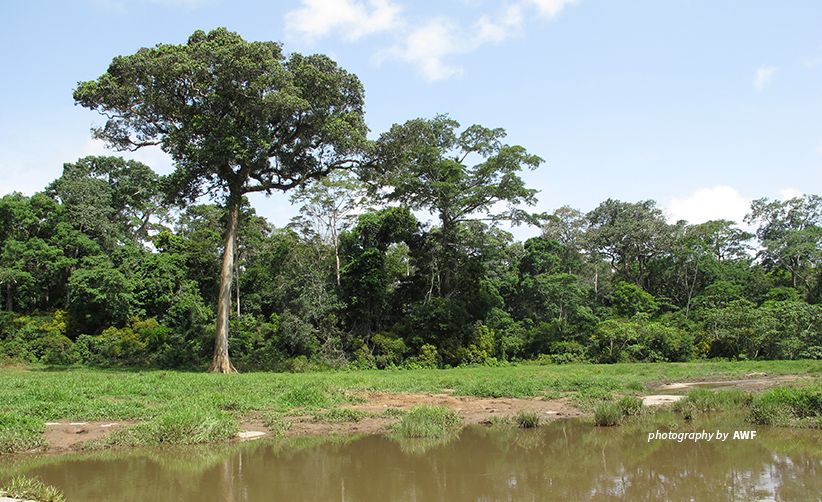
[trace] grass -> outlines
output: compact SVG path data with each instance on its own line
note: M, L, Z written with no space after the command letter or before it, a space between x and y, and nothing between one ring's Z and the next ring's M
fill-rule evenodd
M803 427L822 428L822 391L819 387L811 388L789 388L781 387L766 391L752 398L748 410L746 420L754 424L796 427Z
M338 408L316 413L312 416L312 420L334 423L339 423L358 422L363 418L376 416L376 415L361 411L349 408Z
M692 389L685 398L673 404L672 410L682 412L686 411L703 413L713 411L724 411L736 409L747 405L751 399L751 393L740 390L730 390L712 391L704 389Z
M228 440L240 431L239 423L228 415L218 412L209 412L199 409L181 409L160 416L152 420L112 432L108 438L108 444L119 446L133 446L163 444L194 444L216 442Z
M461 425L462 419L457 412L441 406L428 406L421 405L412 408L401 416L399 422L392 424L392 431L398 436L404 438L440 438L457 431Z
M5 485L0 488L0 492L8 497L30 501L45 502L64 502L64 497L61 491L54 487L46 484L35 478L24 476L18 476L13 478Z
M623 416L621 408L616 402L608 401L609 402L604 402L597 405L594 410L594 420L596 425L605 427L616 426L621 423Z
M45 429L44 423L36 418L27 416L12 412L0 413L0 454L28 450L44 446L45 442L42 438L41 434Z
M262 422L265 427L276 436L283 436L287 431L291 429L293 425L292 421L286 418L282 412L269 412L263 414L261 417Z
M647 407L645 407L641 400L632 396L625 396L617 401L606 401L595 406L594 414L595 425L608 427L620 425L626 417L638 417L644 415L647 411Z
M540 416L538 411L531 409L522 409L517 412L513 420L522 428L534 428L539 427L540 423Z
M535 398L572 395L572 403L590 411L615 395L636 394L646 387L665 382L707 379L738 378L753 372L821 375L822 361L753 361L747 362L676 363L594 365L590 364L538 365L524 364L501 367L473 367L438 370L429 369L393 371L372 370L304 373L255 373L228 375L142 369L89 369L74 367L55 368L35 365L0 368L0 452L22 451L43 446L41 435L46 421L134 420L141 423L114 436L118 444L182 443L220 441L231 435L241 417L251 414L278 414L321 415L344 404L361 402L360 393L377 392L404 393L440 393L444 389L453 389L453 395ZM341 417L328 414L329 421Z

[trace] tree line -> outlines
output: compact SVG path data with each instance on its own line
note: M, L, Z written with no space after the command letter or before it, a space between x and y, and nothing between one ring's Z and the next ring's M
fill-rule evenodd
M385 204L397 189L370 194L368 184L350 173L337 173L298 189L291 198L301 212L288 226L276 229L243 200L238 211L228 336L233 364L241 369L299 370L314 367L438 367L536 359L546 362L688 361L697 358L817 358L822 356L822 275L819 271L822 226L821 198L812 194L784 201L755 200L746 221L757 226L755 236L724 220L693 225L683 221L670 224L654 201L624 202L609 199L587 213L563 206L541 220L542 235L519 242L497 225L464 215L447 224L419 221L409 205ZM89 157L64 165L63 175L31 198L15 192L0 198L0 289L4 311L0 315L0 352L13 359L59 364L146 365L179 368L205 368L212 353L228 209L218 204L167 205L162 194L163 179L142 163L115 157ZM448 205L441 195L412 207L458 215L469 192L457 189ZM405 200L425 196L403 190Z
M745 358L814 358L820 356L820 198L812 194L786 201L756 200L746 221L757 233L746 233L729 221L669 224L654 201L626 202L609 199L587 214L566 206L548 214L532 214L522 208L536 203L536 191L525 186L519 172L540 167L543 161L520 146L505 144L505 130L475 125L464 128L448 115L405 121L369 141L363 113L363 90L359 80L324 55L287 54L274 42L249 42L222 28L195 32L184 45L161 45L114 58L105 74L74 89L75 103L101 113L107 121L92 134L119 151L158 145L174 159L175 172L161 178L149 166L117 157L88 157L64 165L62 176L30 198L15 192L0 199L0 291L5 309L0 317L0 349L7 357L40 362L207 367L226 374L241 369L305 369L316 365L338 367L449 366L535 359L550 362L683 361L698 357ZM290 192L301 213L287 228L275 228L255 213L245 196L250 193ZM540 225L543 235L518 243L498 223ZM434 223L418 221L420 210L435 216Z

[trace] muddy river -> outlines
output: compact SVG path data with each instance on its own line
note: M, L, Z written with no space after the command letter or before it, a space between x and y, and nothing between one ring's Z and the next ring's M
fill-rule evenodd
M653 419L614 428L595 428L590 419L558 420L537 429L524 430L511 427L466 427L459 435L441 440L399 440L383 435L292 438L210 446L137 449L51 456L9 455L0 457L0 482L20 473L36 477L63 490L67 501L234 501L547 501L558 500L581 501L785 501L822 500L822 431L753 427L732 416L705 418L688 423L673 415L661 415Z

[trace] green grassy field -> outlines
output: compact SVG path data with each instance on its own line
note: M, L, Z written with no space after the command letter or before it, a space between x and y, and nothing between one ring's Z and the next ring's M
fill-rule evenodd
M738 378L754 372L775 375L795 374L822 377L822 361L756 361L748 362L671 363L596 365L521 365L501 367L469 367L444 370L352 371L306 373L255 373L227 375L155 370L63 368L28 366L0 368L0 454L43 446L41 436L46 421L136 420L142 423L130 429L121 430L114 438L117 444L131 445L144 444L216 442L232 437L238 431L240 418L251 413L284 413L296 409L316 411L333 409L344 403L358 402L362 392L425 393L452 389L454 394L487 397L553 397L570 393L593 394L640 394L653 385L677 381Z

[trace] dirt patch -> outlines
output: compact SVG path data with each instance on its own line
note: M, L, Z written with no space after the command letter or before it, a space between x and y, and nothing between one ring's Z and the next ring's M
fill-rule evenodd
M466 396L454 396L449 392L438 394L411 394L369 393L361 395L367 402L351 405L343 405L343 408L348 408L374 415L382 415L387 409L407 410L418 405L435 406L443 406L456 411L463 417L463 423L467 425L486 424L497 418L513 418L519 410L526 409L538 411L544 421L560 418L588 416L566 403L566 399L555 400L504 398L482 398ZM287 435L319 435L333 433L387 433L387 426L397 419L386 416L379 417L368 417L352 423L333 423L313 421L306 417L296 417Z
M89 441L94 440L102 440L112 431L117 429L135 424L137 422L131 421L105 421L71 422L64 421L57 423L47 423L43 436L49 443L48 452L62 452L70 450L77 450L82 449L83 445Z
M799 380L801 377L797 375L784 375L770 376L764 373L752 373L741 379L714 379L698 380L686 382L678 382L670 383L659 386L655 389L662 392L675 391L686 391L693 388L702 388L710 390L724 390L737 389L749 391L763 391L776 386Z

